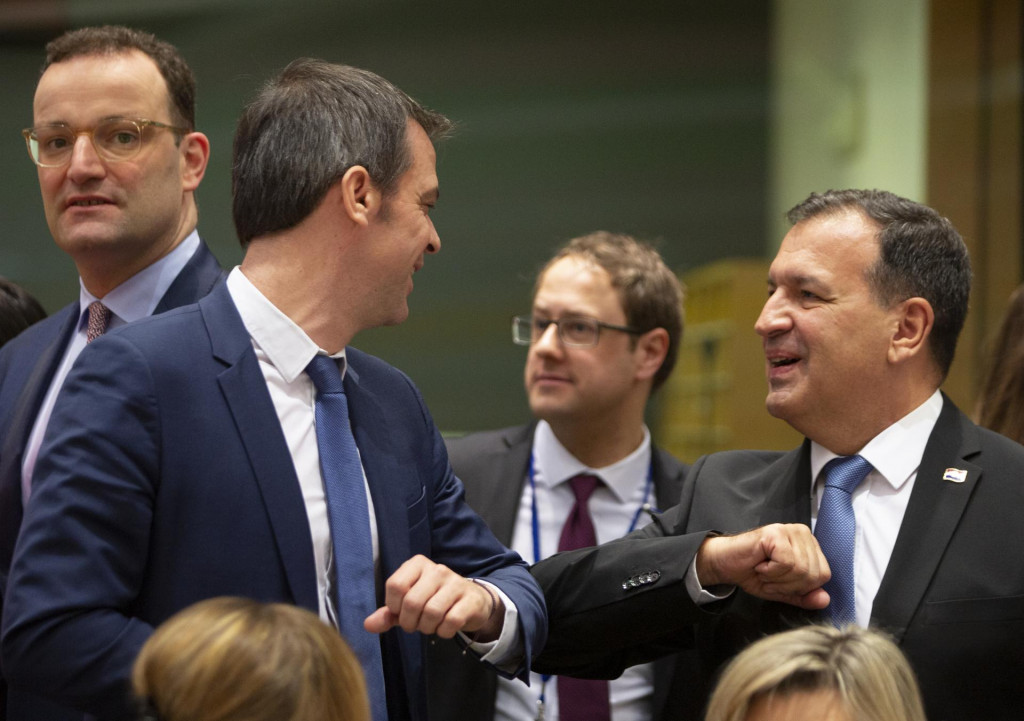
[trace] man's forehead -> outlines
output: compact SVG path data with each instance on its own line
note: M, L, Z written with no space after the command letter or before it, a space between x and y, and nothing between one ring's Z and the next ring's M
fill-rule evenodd
M52 105L88 103L99 105L108 100L112 103L123 102L127 99L146 104L170 102L169 91L156 63L148 55L133 49L128 51L111 54L91 54L74 56L50 65L43 73L37 85L33 103L33 112L47 111Z

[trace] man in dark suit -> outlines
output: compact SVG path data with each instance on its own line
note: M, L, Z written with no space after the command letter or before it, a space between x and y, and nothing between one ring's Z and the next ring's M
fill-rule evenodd
M732 577L718 573L723 556L706 557L709 550L729 537L707 538L709 529L726 533L777 522L813 526L830 564L828 620L847 610L848 621L885 630L895 638L918 675L929 719L1018 718L1024 701L1019 665L1024 639L1024 536L1019 519L1024 507L1024 447L974 425L938 389L949 368L966 313L970 286L970 267L966 247L951 223L929 208L882 191L831 191L810 197L790 211L791 228L769 271L769 296L755 328L764 340L769 411L806 435L804 445L788 453L742 451L713 454L698 461L689 473L680 506L665 515L665 528L580 554L565 554L535 568L549 601L552 641L537 667L609 675L626 663L655 655L677 629L695 621L706 674L693 690L701 695L720 664L758 635L822 617L721 587L710 590L729 598L698 608L693 591ZM829 467L838 456L861 465L864 479L842 491ZM836 499L845 493L849 527L845 554L836 544ZM640 567L660 573L657 583L624 590L616 581ZM822 592L809 577L807 587L820 605ZM602 569L583 579L580 569Z
M650 522L649 510L677 504L686 468L668 453L654 447L643 419L647 400L672 372L682 334L682 288L655 249L626 235L598 232L571 240L539 272L530 316L514 319L513 342L530 346L525 365L525 387L536 423L470 435L447 443L453 467L466 486L467 501L487 522L500 540L532 562L553 554L575 505L570 480L582 472L602 478L586 505L599 540L611 540ZM533 721L542 702L548 715L567 719L582 709L559 706L559 690L566 681L533 675L530 687L501 680L462 656L455 644L435 643L429 648L430 717L442 721L490 721L496 716ZM676 658L669 655L652 664L632 668L611 684L601 682L588 693L603 695L610 718L652 719L663 710ZM586 710L591 721L598 721L592 710Z
M118 26L74 30L50 42L33 105L33 127L25 131L29 153L37 168L47 222L56 244L71 256L80 276L80 299L6 343L0 353L0 599L3 592L24 507L33 485L35 464L58 391L78 355L94 333L199 300L222 278L222 270L196 231L197 209L194 195L206 169L209 152L208 138L195 130L195 81L189 66L174 47L146 33ZM57 710L40 713L38 718L57 719ZM0 719L7 706L0 692ZM89 330L90 312L96 319L92 335Z
M10 680L110 721L133 718L126 685L133 659L154 626L185 606L210 596L237 595L304 606L341 629L362 660L375 720L424 719L425 693L421 632L448 638L462 632L469 650L508 675L524 675L547 630L542 597L520 557L499 544L466 504L439 435L413 383L396 369L347 345L359 330L404 321L413 275L441 245L428 213L439 197L433 143L451 124L373 73L309 59L294 61L245 108L235 137L234 221L246 253L242 264L202 302L107 334L86 349L66 383L40 456L38 483L15 551L4 621L2 650Z

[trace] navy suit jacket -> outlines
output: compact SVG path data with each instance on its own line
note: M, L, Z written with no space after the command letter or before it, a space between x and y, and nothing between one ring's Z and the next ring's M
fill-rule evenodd
M224 283L199 303L117 329L88 346L67 379L53 415L36 470L37 481L16 550L8 588L2 649L12 689L19 684L111 721L132 718L126 690L131 664L153 627L177 611L201 599L224 595L293 603L317 613L318 602L312 542L302 494L280 424L249 337ZM502 546L464 502L461 482L454 476L441 439L417 390L405 375L379 360L349 347L345 385L352 423L374 504L379 537L381 577L387 577L414 554L423 554L463 575L486 579L502 589L517 606L527 659L545 642L546 622L543 599L520 557ZM425 687L421 636L395 629L382 636L389 713L392 721L424 719Z
M0 349L0 613L3 608L3 597L16 539L21 524L23 507L21 480L21 468L28 439L40 408L77 324L80 304L76 301L24 331ZM206 295L225 274L204 242L200 241L200 245L161 298L153 313L160 313L184 305L194 303ZM4 681L0 678L0 719L5 718ZM44 716L49 720L55 718L59 711L51 710Z
M536 423L526 425L478 433L447 441L452 467L465 484L467 501L481 516L502 543L511 544L521 497L525 486ZM454 643L438 641L428 647L428 703L432 721L493 721L498 683L495 676L466 658ZM687 467L665 451L652 448L652 478L657 506L667 508L678 503ZM653 711L654 717L676 718L679 705L669 695L679 654L671 654L655 661Z
M908 658L918 678L929 720L1018 719L1024 706L1024 525L1024 446L973 424L945 396L943 409L926 446L917 477L892 554L872 607L871 624L890 633ZM533 567L549 604L552 637L534 666L540 671L572 671L597 677L615 675L621 666L655 657L673 645L680 630L695 622L703 669L694 678L689 690L703 701L721 664L758 636L820 619L818 614L760 600L739 591L727 601L696 609L685 588L684 577L708 529L734 533L772 523L810 523L810 475L809 442L788 453L745 451L722 452L703 457L690 470L679 506L665 514L662 525L653 524L625 539L591 549L560 554ZM621 581L636 572L658 572L656 582L623 590ZM967 471L962 483L945 479L946 468Z

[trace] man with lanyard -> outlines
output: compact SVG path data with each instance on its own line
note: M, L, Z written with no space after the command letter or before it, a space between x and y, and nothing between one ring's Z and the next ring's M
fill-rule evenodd
M650 521L647 511L676 504L686 468L668 453L653 448L643 417L647 400L672 372L682 334L682 290L678 280L653 248L626 235L598 232L570 241L544 266L535 285L532 314L513 319L513 342L529 346L525 369L525 386L535 423L471 435L448 442L452 466L466 487L467 500L501 540L533 564L559 551L616 538ZM444 721L551 718L626 721L640 721L658 717L668 693L676 657L632 668L612 683L532 675L530 687L507 683L461 657L455 645L437 642L430 648L430 717Z
M223 276L221 268L196 231L198 212L194 194L203 177L209 156L209 140L195 129L195 81L191 70L176 48L147 33L123 27L90 27L71 31L50 42L33 102L33 126L23 131L30 156L36 166L47 223L57 245L73 259L80 277L80 298L3 346L0 358L0 596L4 591L23 511L29 499L37 456L60 388L83 347L106 330L201 299ZM10 717L60 719L57 709L23 706L24 696L12 694ZM6 706L0 681L0 712Z

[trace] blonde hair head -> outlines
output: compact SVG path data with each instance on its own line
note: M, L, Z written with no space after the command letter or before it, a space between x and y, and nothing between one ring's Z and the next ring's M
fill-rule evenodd
M369 721L370 717L362 671L357 659L340 635L307 610L284 604L267 604L243 598L225 597L201 601L166 620L147 641L135 662L132 679L135 695L163 721Z
M888 637L876 631L850 626L842 630L823 626L808 626L768 636L747 647L726 667L710 700L705 721L745 721L750 708L761 699L794 693L823 690L834 691L848 717L857 721L925 721L923 705L915 676L902 652Z

